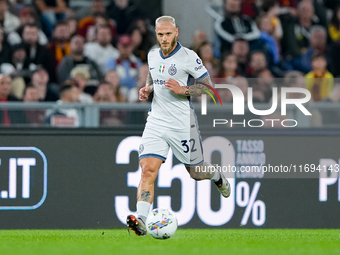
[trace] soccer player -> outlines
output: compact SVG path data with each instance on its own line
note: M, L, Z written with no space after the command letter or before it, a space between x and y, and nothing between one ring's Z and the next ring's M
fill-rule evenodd
M174 18L170 16L161 16L156 21L156 31L157 39L160 49L154 49L149 52L148 57L149 73L145 87L141 88L139 92L139 99L144 102L153 90L154 94L151 108L142 137L139 149L139 158L142 171L141 178L137 192L137 217L130 215L126 218L128 227L138 235L146 235L145 223L154 197L154 183L161 165L166 159L170 147L175 155L185 166L191 177L196 180L210 179L214 182L222 195L226 198L230 196L230 184L221 172L209 163L204 162L200 135L196 120L196 116L188 98L190 96L201 96L202 89L209 89L204 84L213 86L209 75L201 60L195 52L184 47L177 41L178 33ZM198 82L194 85L187 86L189 75L195 78Z

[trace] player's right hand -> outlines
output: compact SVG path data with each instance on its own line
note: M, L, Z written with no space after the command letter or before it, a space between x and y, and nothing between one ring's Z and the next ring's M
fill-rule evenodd
M142 101L146 101L148 99L149 95L152 91L151 87L150 86L146 86L142 88L139 91L139 100Z

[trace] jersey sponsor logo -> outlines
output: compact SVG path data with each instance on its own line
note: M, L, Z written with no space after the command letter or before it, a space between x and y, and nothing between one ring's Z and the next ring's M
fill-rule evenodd
M203 68L203 65L201 65L199 66L194 68L195 71L197 71Z
M153 80L153 84L161 85L165 85L165 80L161 80L157 79L155 80Z
M165 65L160 65L159 70L160 73L164 73L165 67Z
M169 74L173 76L174 75L177 73L177 67L176 69L175 64L173 64L169 67L168 72Z
M152 67L151 66L150 71L154 69L154 67Z
M197 64L199 64L199 66L202 62L198 57L196 60Z

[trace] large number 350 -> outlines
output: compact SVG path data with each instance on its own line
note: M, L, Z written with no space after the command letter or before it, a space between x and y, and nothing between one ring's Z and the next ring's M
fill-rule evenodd
M158 178L156 185L161 188L170 188L173 180L178 178L181 182L181 206L179 210L175 211L179 225L183 225L189 223L197 209L197 214L201 221L210 226L218 226L226 224L233 217L235 206L234 190L235 182L234 178L228 179L232 188L231 196L227 199L220 197L220 209L216 211L211 210L211 181L205 181L195 182L189 175L182 164L173 165L173 155L171 150L170 150L166 161L159 170ZM235 151L229 140L223 137L209 137L203 141L204 153L205 161L209 162L214 151L221 153L221 165L234 165ZM116 152L116 164L130 164L130 155L132 151L138 151L141 137L131 136L122 140L119 145ZM129 209L129 196L115 196L115 209L118 219L125 225L126 215L134 212ZM139 183L141 172L140 166L136 172L127 172L127 186L137 188ZM157 207L172 208L172 198L170 193L166 196L158 196L155 194L155 201ZM181 141L184 148L184 152L195 151L195 141L192 139L188 141L184 140ZM134 167L137 167L137 162L132 162Z

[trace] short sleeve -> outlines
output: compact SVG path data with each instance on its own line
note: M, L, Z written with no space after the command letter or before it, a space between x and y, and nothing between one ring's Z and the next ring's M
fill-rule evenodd
M209 75L208 71L207 70L204 66L201 59L198 56L195 52L191 50L187 50L188 56L186 62L186 70L190 75L196 79L201 79Z

